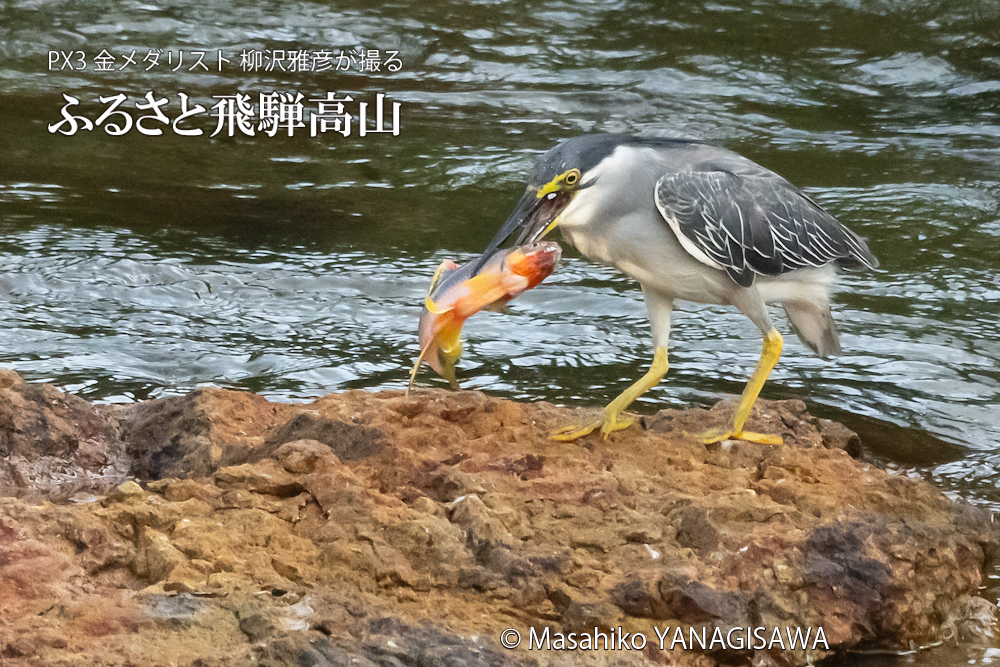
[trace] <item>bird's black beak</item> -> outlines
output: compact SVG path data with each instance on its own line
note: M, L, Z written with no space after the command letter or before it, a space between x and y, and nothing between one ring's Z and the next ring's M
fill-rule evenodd
M477 261L473 273L476 274L505 240L517 231L521 230L515 243L516 246L535 243L551 230L551 224L567 206L571 198L570 194L563 191L551 192L539 198L536 190L529 188L518 203L514 210Z

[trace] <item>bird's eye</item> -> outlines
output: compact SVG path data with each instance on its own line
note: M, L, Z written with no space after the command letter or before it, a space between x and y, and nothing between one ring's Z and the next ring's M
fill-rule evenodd
M574 185L578 182L580 177L580 172L575 169L567 173L563 181L568 185Z

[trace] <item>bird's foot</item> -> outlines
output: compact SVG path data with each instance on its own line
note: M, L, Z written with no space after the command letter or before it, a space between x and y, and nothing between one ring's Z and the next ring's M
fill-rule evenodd
M731 428L713 428L696 437L704 444L711 444L728 440L742 440L755 443L775 446L783 444L783 440L780 436L739 430Z
M548 436L550 440L570 442L587 435L599 427L605 440L613 432L628 428L635 422L635 418L625 415L621 412L611 412L605 411L601 416L580 425L568 426L557 430Z

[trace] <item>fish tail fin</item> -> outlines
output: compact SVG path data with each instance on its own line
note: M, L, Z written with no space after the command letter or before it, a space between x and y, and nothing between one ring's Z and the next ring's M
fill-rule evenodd
M427 354L431 347L429 343L421 351L410 373L410 380L405 394L406 398L409 398L410 393L414 385L417 374L420 367L424 361Z

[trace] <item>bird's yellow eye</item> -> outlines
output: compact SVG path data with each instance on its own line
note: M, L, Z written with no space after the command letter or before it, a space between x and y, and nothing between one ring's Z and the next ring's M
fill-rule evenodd
M573 169L565 174L564 180L565 184L572 186L578 182L580 178L580 173L578 169Z

